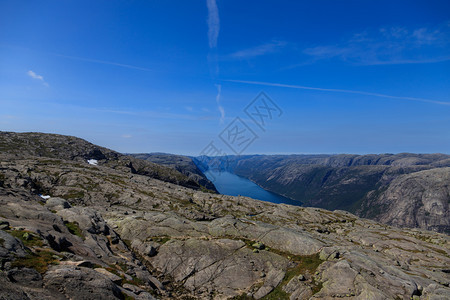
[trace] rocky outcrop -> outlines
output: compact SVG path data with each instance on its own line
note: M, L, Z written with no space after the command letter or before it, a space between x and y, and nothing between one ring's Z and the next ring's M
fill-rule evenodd
M449 299L450 238L446 235L418 229L400 229L358 217L348 212L268 203L244 197L235 197L199 191L105 164L92 165L68 159L32 155L31 151L24 154L0 153L0 171L2 182L0 189L0 298L13 299L306 299L332 299L336 298L361 299Z

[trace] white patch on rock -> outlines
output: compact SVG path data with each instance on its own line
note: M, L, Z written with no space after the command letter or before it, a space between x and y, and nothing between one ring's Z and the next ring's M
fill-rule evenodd
M52 196L46 195L38 195L42 198L44 199L48 199Z
M98 165L98 161L95 159L90 159L86 161L91 165Z

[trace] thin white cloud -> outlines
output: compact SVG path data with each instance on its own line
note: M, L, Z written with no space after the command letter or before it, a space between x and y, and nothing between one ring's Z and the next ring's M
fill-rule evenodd
M218 108L219 111L221 116L220 117L220 123L223 124L225 119L225 110L221 104L220 102L221 92L221 86L220 84L216 84L217 90L216 101Z
M226 57L232 58L241 59L246 59L264 55L276 52L277 51L286 46L286 42L282 41L271 41L273 42L263 44L258 46L242 50L232 53Z
M392 27L388 28L384 27L374 31L366 31L355 34L349 39L330 45L320 45L304 49L303 53L311 58L311 62L322 60L338 59L350 63L360 65L408 64L417 64L441 62L450 60L450 56L448 50L450 38L450 27L446 24L442 24L431 28L427 28L423 27L414 29L410 29L403 27Z
M34 72L30 70L27 73L29 76L35 79L37 79L42 81L44 80L43 76L39 75Z
M27 73L27 75L34 79L36 79L42 82L43 85L48 86L49 86L47 82L46 83L42 75L39 75L34 72L35 71L29 70Z
M128 134L124 134L120 137L127 139L132 138L132 135Z
M410 97L398 96L376 93L360 91L355 90L335 89L327 88L311 87L307 86L293 85L277 83L272 83L255 81L235 80L224 80L222 81L241 83L256 85L279 87L289 88L296 89L313 90L329 92L347 93L378 97L384 98L404 100L415 101L430 103L448 106L450 106L450 102L441 101L430 99Z
M220 22L218 8L215 0L207 0L208 16L207 25L208 23L208 33L209 47L211 48L215 48L217 47L217 43L220 27Z
M147 68L131 65L114 62L108 61L99 60L86 58L70 56L58 54L54 54L57 56L74 60L89 62L107 65L110 65L124 68L133 69L144 71L152 71L152 70Z

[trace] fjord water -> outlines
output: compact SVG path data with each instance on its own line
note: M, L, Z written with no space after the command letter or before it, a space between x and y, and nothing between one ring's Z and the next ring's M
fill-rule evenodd
M249 197L256 199L274 203L282 203L300 206L301 202L293 200L271 192L263 189L259 186L251 181L247 179L226 171L215 171L209 170L204 173L209 180L213 182L218 192L225 195L238 196L240 195Z

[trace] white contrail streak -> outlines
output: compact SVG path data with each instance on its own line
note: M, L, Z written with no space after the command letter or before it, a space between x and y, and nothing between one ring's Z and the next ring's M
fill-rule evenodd
M99 60L86 58L70 56L58 54L54 54L57 56L74 60L84 61L89 62L116 66L125 68L134 69L145 71L153 71L151 69L136 66L118 63L114 62Z
M450 102L439 101L430 99L410 97L389 95L377 93L368 92L353 90L338 89L324 88L303 86L297 85L293 85L277 83L272 83L255 81L235 80L221 80L223 81L230 82L243 83L247 84L268 86L289 88L296 89L312 90L332 92L347 93L364 95L378 97L394 99L408 100L413 101L417 101L442 105L450 106Z

